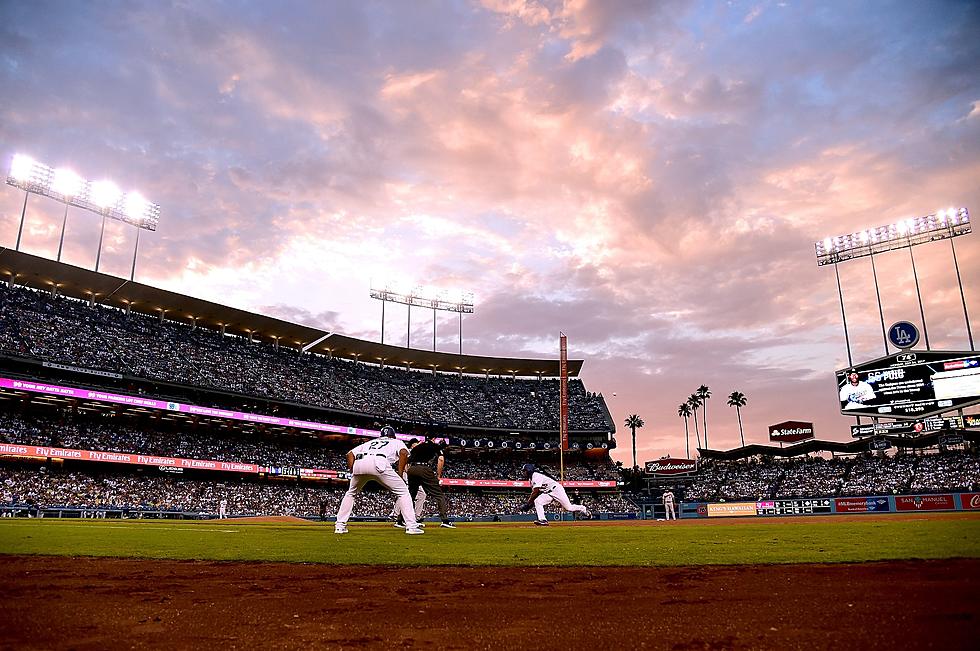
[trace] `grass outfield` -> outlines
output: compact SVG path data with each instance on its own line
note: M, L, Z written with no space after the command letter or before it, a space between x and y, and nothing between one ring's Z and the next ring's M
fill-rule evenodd
M898 559L980 558L980 519L965 514L910 519L857 517L845 521L809 518L711 523L688 522L652 525L609 523L557 524L547 528L518 524L462 523L457 530L442 529L430 523L425 536L409 536L387 524L353 523L348 535L334 535L332 525L286 524L228 524L221 522L74 520L0 520L0 554L23 554L237 561L275 561L338 564L560 566L662 566L772 563L853 562Z

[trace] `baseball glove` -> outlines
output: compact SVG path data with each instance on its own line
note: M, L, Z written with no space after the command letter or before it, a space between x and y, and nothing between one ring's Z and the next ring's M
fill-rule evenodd
M523 511L528 511L532 509L534 505L530 502L526 502L526 503L522 505L520 510Z

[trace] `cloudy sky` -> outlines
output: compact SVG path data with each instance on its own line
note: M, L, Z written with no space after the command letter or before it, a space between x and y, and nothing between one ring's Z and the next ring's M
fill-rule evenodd
M677 408L701 383L711 387L707 427L712 448L736 445L739 435L734 411L724 403L734 389L748 396L743 418L748 441L763 441L767 425L788 419L813 420L820 438L847 439L850 421L839 414L833 370L847 364L833 270L815 265L813 241L957 205L980 210L980 8L967 2L810 2L642 0L461 0L438 2L0 2L0 153L7 161L15 151L141 192L162 206L160 229L141 240L140 281L372 340L380 338L380 305L368 297L369 284L391 279L475 292L477 312L464 320L464 350L477 355L556 356L559 329L569 335L572 357L583 358L586 387L604 394L620 427L618 459L629 460L626 415L636 412L647 424L638 434L639 460L685 452ZM915 250L933 348L968 349L964 318L948 243ZM867 259L840 267L855 361L880 356L884 348ZM897 251L878 259L885 321L919 320L908 255ZM35 197L29 205L23 248L53 258L62 221L59 204ZM65 260L92 268L100 220L79 212L69 219ZM980 321L980 234L959 238L956 249L974 324ZM110 224L102 270L128 275L133 230ZM0 197L0 246L14 245L23 194L4 185ZM389 309L385 342L405 345L405 311ZM439 324L439 349L457 348L455 321L448 315ZM431 319L415 315L413 345L431 346Z

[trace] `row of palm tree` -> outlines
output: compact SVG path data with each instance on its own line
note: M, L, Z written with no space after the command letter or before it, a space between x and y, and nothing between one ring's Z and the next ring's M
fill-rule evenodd
M701 407L704 435L704 448L708 448L707 403L711 396L710 388L702 384L687 400L678 407L678 416L684 418L686 447L687 458L690 458L689 435L689 427L688 420L693 414L698 448L701 448L701 436L698 428L697 411ZM733 391L729 396L728 405L736 407L742 445L745 445L743 428L740 413L740 409L746 405L747 400L744 394L738 391Z
M704 448L708 448L707 409L707 402L711 396L710 388L702 384L687 400L678 407L678 416L684 418L686 449L686 457L690 459L689 424L688 420L693 414L698 448L701 448L701 437L698 425L697 410L702 408L702 417L704 433ZM744 394L738 391L733 391L728 397L728 405L736 408L742 446L745 447L745 442L740 410L748 403ZM625 421L625 425L631 429L633 469L637 467L636 448L636 430L646 425L638 414L630 414Z

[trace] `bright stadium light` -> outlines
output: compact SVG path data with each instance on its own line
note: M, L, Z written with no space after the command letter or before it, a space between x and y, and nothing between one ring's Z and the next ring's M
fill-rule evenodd
M447 311L459 314L459 353L462 354L462 314L474 313L474 297L472 292L464 292L457 290L449 290L417 285L410 289L404 289L408 286L403 280L384 283L376 287L373 282L369 293L371 298L382 301L381 343L384 344L385 312L385 305L388 301L408 306L408 331L406 347L410 347L411 322L411 310L413 306L433 309L433 351L435 351L436 337L435 332L436 322L435 311ZM392 287L399 287L397 291Z
M91 184L90 198L93 204L102 209L113 207L118 201L121 195L119 188L113 182L103 180Z
M59 168L54 171L53 180L51 187L52 192L61 195L66 201L73 197L79 196L84 186L84 181L76 174L70 170L65 168Z
M898 220L896 223L834 237L828 237L814 244L818 265L834 264L848 260L908 247L933 241L952 238L972 232L969 213L965 207L940 210L928 216Z
M159 223L160 211L159 205L149 202L138 191L123 195L116 184L110 181L87 182L72 171L62 168L55 170L23 154L16 154L12 159L7 179L7 184L26 191L17 239L16 250L20 248L28 197L31 192L66 203L57 260L61 260L69 205L99 214L103 217L95 269L99 269L106 220L110 218L137 227L136 245L134 251L131 281L135 273L135 265L139 242L140 229L155 231Z
M814 243L818 266L831 265L837 266L840 262L870 256L874 277L884 344L887 355L888 345L874 259L875 254L908 248L914 279L926 349L930 351L930 343L913 250L915 246L941 240L949 240L955 269L960 291L970 348L974 349L973 337L954 242L955 238L972 232L969 211L964 207L955 208L950 207L925 216L902 219L894 223L848 234L825 238ZM839 295L850 364L850 347L842 292L838 272L837 277Z

